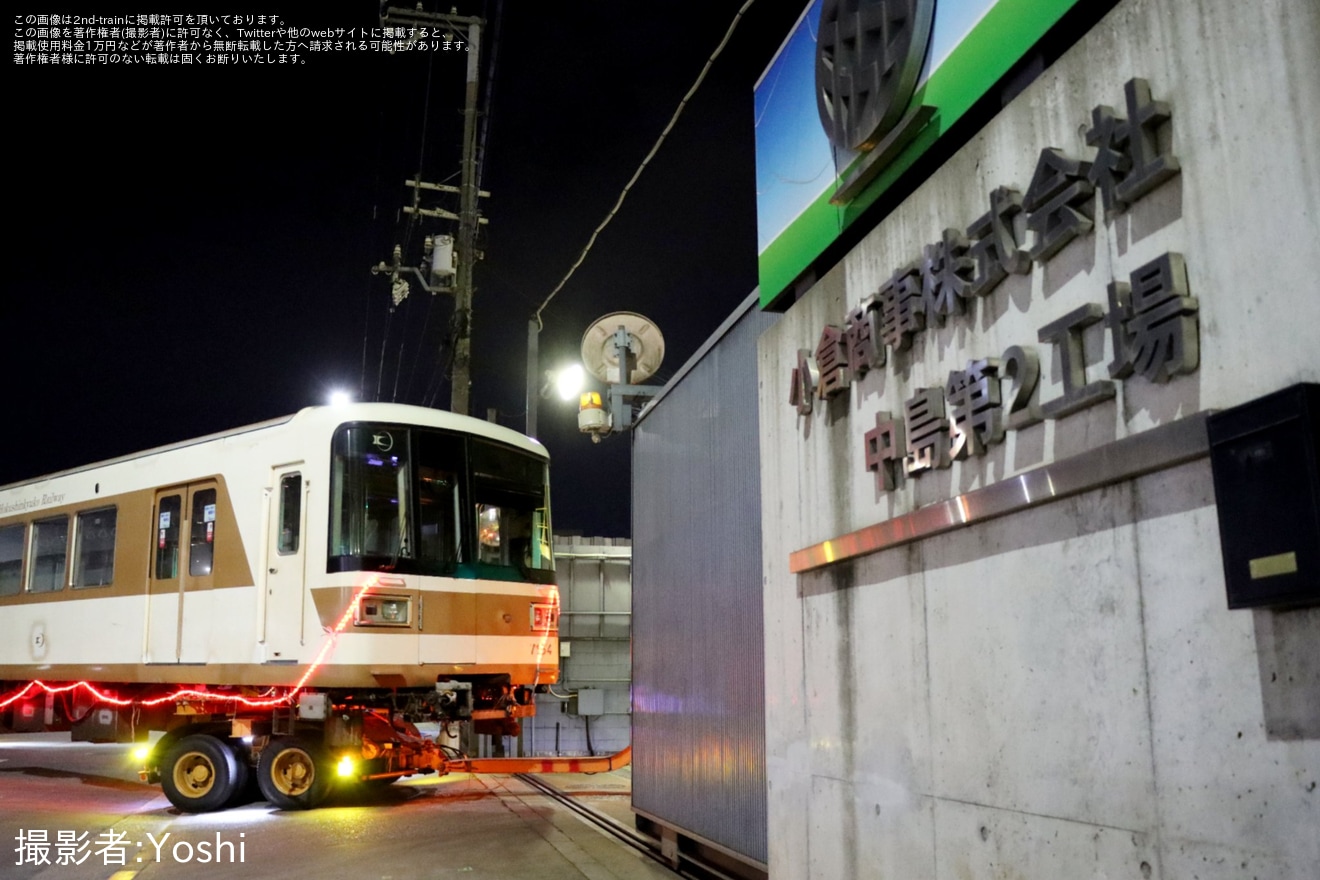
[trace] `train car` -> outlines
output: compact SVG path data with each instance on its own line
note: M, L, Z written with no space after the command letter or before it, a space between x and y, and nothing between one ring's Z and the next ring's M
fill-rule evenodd
M3 487L0 496L0 720L16 731L71 727L75 738L128 741L152 729L166 730L146 769L180 808L201 811L231 803L252 769L267 796L284 806L311 806L325 790L299 781L320 770L335 746L355 747L372 775L386 778L440 765L437 758L398 760L387 740L415 741L415 721L473 722L480 732L507 733L535 709L531 694L556 682L558 674L558 599L551 545L547 452L538 442L493 424L432 409L389 404L307 408L291 416Z

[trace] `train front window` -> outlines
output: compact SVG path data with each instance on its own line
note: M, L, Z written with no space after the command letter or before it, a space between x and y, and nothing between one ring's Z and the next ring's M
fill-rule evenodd
M422 559L442 564L462 561L458 475L455 471L421 465L418 469L419 481L417 496L419 509L420 555Z
M347 425L336 431L332 448L329 571L384 570L418 574L524 579L531 571L552 571L546 495L546 464L541 457L447 431L380 425Z
M548 516L546 463L539 458L505 447L474 439L470 444L470 458L477 541L477 562L526 570L553 570L553 558L550 551L550 525Z
M341 570L365 569L390 570L401 560L412 559L414 554L410 512L412 479L409 456L409 434L407 430L356 426L340 430L335 439L332 465L330 557L346 561ZM362 560L358 565L347 563L351 559Z
M463 437L432 431L416 431L418 487L417 492L421 572L433 574L450 574L457 563L464 561L462 534L461 497L465 492L463 480L465 454Z

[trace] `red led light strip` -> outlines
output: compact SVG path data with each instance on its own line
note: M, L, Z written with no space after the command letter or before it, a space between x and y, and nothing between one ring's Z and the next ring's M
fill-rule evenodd
M347 627L364 596L376 583L376 578L372 577L358 589L345 611L334 627L329 631L317 656L289 691L281 695L256 699L183 687L169 695L145 700L123 699L104 692L85 680L63 686L53 686L38 680L30 682L22 688L0 699L0 710L38 690L42 690L49 694L62 694L81 689L100 702L120 707L135 705L148 707L181 700L198 699L237 703L247 708L267 708L290 702L300 692L317 669L324 663L338 636Z

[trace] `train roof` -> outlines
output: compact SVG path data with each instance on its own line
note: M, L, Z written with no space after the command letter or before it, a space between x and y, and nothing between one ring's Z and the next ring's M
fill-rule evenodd
M381 403L351 403L345 404L307 407L293 414L148 449L0 486L0 491L11 489L202 444L287 425L292 426L321 424L329 426L355 422L380 422L439 428L487 438L516 447L533 454L548 458L548 452L539 441L497 424L443 410L403 404Z

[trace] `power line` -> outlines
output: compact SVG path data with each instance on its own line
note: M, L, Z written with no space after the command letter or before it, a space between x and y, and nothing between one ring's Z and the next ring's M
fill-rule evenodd
M601 232L613 219L633 186L665 140L686 106L703 82L714 62L722 52L742 17L756 0L747 0L736 14L720 42L705 64L693 85L681 101L657 140L623 189L613 207L592 233L586 245L565 275L537 309L533 319L541 326L541 314L550 302L565 285L585 259Z

